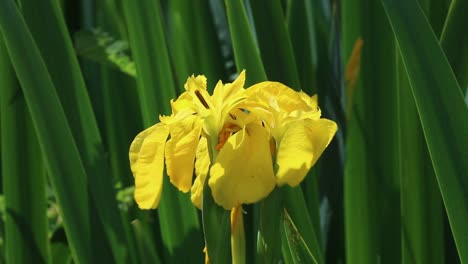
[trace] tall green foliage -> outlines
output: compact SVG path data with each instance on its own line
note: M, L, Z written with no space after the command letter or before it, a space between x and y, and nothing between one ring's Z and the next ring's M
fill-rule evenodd
M0 161L1 192L0 207L4 221L0 234L0 262L15 263L93 263L104 262L127 263L203 263L205 245L212 263L229 263L235 257L246 258L246 263L462 263L468 262L468 234L465 227L468 211L467 153L468 111L466 102L468 54L465 35L467 0L351 0L347 1L259 0L132 1L110 0L94 3L88 0L60 1L1 0L0 5ZM245 87L265 80L279 81L294 89L318 95L323 117L336 120L340 131L300 187L278 187L265 199L256 204L244 206L242 215L245 228L245 249L231 248L230 212L214 203L209 185L205 183L202 212L191 205L190 194L179 193L165 174L161 202L157 210L142 211L133 200L133 178L128 161L128 148L136 134L158 122L158 116L171 114L170 100L182 93L188 76L202 74L208 78L208 90L212 91L217 81L230 82L245 68L247 78Z

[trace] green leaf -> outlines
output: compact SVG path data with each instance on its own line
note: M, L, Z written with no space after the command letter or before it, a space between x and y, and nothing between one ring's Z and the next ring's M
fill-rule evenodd
M258 259L256 259L256 263L277 263L281 258L281 240L278 236L281 229L280 218L282 206L281 197L281 191L276 187L265 199L260 202L259 209L259 221L258 234L257 249Z
M145 232L146 230L139 220L137 220L132 223L132 226L135 232L136 242L138 246L137 248L139 249L142 263L153 263L157 264L162 262L159 258L156 245L154 243L153 238L151 233Z
M15 1L1 1L0 6L0 28L3 34L8 51L23 91L24 95L34 126L46 167L49 173L51 182L54 188L62 214L65 228L73 257L77 262L86 263L91 262L90 232L88 204L87 192L86 183L86 173L73 137L51 79L44 62L32 37L14 2Z
M46 214L47 202L45 191L46 187L46 176L38 143L29 113L19 86L1 35L0 36L0 111L1 131L0 135L2 163L1 170L5 203L5 236L5 261L9 263L29 263L33 262L46 263L50 262L50 251L48 237L48 230Z
M292 259L294 263L324 263L317 261L317 256L314 255L307 245L293 221L289 215L286 208L283 213L283 226L290 250Z
M74 262L73 261L69 247L63 243L59 242L55 243L51 243L51 249L52 263L70 264Z
M301 187L292 188L288 186L284 186L281 191L284 201L284 210L288 211L288 216L294 224L295 228L300 235L305 244L310 251L317 263L324 263L323 250L319 241L319 237L316 233L316 229L315 229L310 216L306 213L307 211L307 207ZM294 247L293 249L290 244L290 249L294 251Z
M348 124L348 133L346 141L346 159L344 183L345 232L346 246L346 262L351 264L356 263L377 263L380 259L390 263L401 262L401 238L399 188L400 181L399 172L400 160L398 110L398 96L396 84L396 49L394 37L389 24L385 17L385 13L380 2L366 0L346 1L343 7L343 32L344 58L349 59L355 43L360 38L364 41L361 60L360 75L353 98L353 105L347 108L352 110Z
M197 60L204 59L202 56L196 56L196 46L197 36L195 30L194 16L197 14L187 2L183 0L175 0L167 2L167 36L168 46L170 46L169 52L174 66L174 77L178 92L183 92L183 85L186 81L188 76L195 74L205 74L199 67ZM195 5L199 5L199 2L189 1ZM207 76L209 82L211 76Z
M208 90L212 91L217 81L225 79L224 68L224 63L215 27L214 18L210 9L209 1L195 1L176 0L168 2L167 16L168 34L168 42L171 49L169 50L175 69L174 74L179 90L183 90L183 85L189 75L195 74L204 74L207 78Z
M468 92L468 44L468 34L466 34L466 10L468 10L468 1L458 0L452 0L447 18L445 23L440 41L442 47L461 88L463 93Z
M256 45L252 31L250 27L244 5L242 0L225 0L226 10L233 45L236 67L239 72L244 69L246 70L246 86L252 85L252 84L267 80L267 78L257 45Z
M170 114L170 100L176 98L176 93L168 51L160 4L160 1L143 0L145 1L124 1L123 5L128 31L130 46L137 70L137 86L144 126L148 127L158 121L158 114ZM168 176L164 175L163 191L158 211L160 230L164 246L168 249L165 253L164 262L173 262L182 259L189 261L202 258L202 251L203 247L198 217L196 210L189 199L189 195L180 193L169 181ZM184 248L183 256L178 252Z
M269 80L282 82L296 90L300 90L301 88L299 80L298 69L297 69L291 42L286 28L286 24L280 0L256 0L249 3L251 7L262 60L266 72Z
M176 92L170 64L167 45L163 26L159 1L146 1L124 3L124 11L128 29L130 47L135 61L138 76L137 81L143 118L145 126L150 126L158 121L158 113L163 114L170 114L169 100L175 98Z
M213 264L220 263L231 263L231 234L230 211L226 210L215 203L208 182L208 177L204 183L202 207L203 225L206 246L210 260Z
M281 250L283 262L287 264L291 264L294 263L294 260L291 253L292 250L289 247L289 243L285 232L284 225L281 225L280 228L281 249Z
M441 227L444 223L444 215L442 209L442 201L425 141L418 114L407 75L399 52L397 58L398 81L397 86L399 97L399 113L401 172L400 177L401 189L400 196L401 200L402 240L402 263L444 263L444 231ZM429 15L439 1L419 1L425 13ZM441 23L430 19L432 25ZM426 2L424 6L421 2Z
M315 28L315 18L312 6L312 2L308 1L290 1L290 6L288 10L286 21L297 66L297 71L300 79L300 83L303 90L310 94L315 94L317 87L316 66L317 68L317 44Z
M22 0L22 8L25 19L31 31L41 53L60 99L86 171L88 178L88 187L93 203L91 209L96 212L97 218L92 217L91 222L99 221L103 223L103 229L106 239L95 237L93 240L97 247L111 247L115 262L125 262L128 255L125 246L127 244L125 235L115 199L115 191L112 186L112 180L110 176L110 169L95 116L84 81L61 10L57 2L53 0L39 2L28 0ZM110 254L105 256L105 251L96 251L92 252L94 258L111 258ZM99 235L95 232L91 232L92 236ZM44 27L45 22L48 26Z
M219 43L215 26L214 14L209 5L209 1L191 1L192 5L189 5L190 11L194 14L193 17L194 32L192 32L192 36L196 41L196 49L194 54L196 54L196 69L193 71L202 73L206 75L208 79L208 89L210 90L214 89L216 83L220 80L226 79L225 68L220 43ZM182 1L184 5L188 1Z
M402 263L444 263L444 256L443 223L442 201L425 143L415 103L411 93L409 81L399 53L397 66L399 74L398 78L399 106L400 152L401 171L400 176L401 189L400 196L401 201L402 241Z
M468 229L465 228L468 217L468 178L465 177L468 166L466 161L468 145L468 139L462 131L468 131L468 109L456 79L434 33L416 1L406 1L394 0L382 0L389 20L397 40L402 57L409 79L421 122L424 134L445 206L461 262L468 262Z
M134 77L136 76L136 72L135 65L129 53L129 47L127 42L123 40L119 40L109 34L98 29L93 30L84 30L77 33L76 32L75 39L76 52L81 56L90 60L98 62L102 64L107 65L119 70L124 73Z

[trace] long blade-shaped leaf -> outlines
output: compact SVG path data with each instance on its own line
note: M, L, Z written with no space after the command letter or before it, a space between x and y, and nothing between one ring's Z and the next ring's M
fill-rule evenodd
M92 200L95 205L97 217L92 220L104 223L103 230L108 239L94 239L95 243L110 244L115 261L121 261L126 262L127 252L125 248L126 240L118 210L110 174L110 168L107 162L100 134L82 74L77 61L61 10L57 1L40 1L21 0L24 16L43 57L62 104L88 176L89 187ZM107 258L103 251L93 251L93 258ZM48 26L44 27L45 22Z
M195 1L175 0L168 2L167 16L168 38L169 50L173 64L175 69L174 73L178 91L183 90L183 85L190 74L202 74L206 76L209 91L213 89L217 81L225 78L223 60L221 53L221 49L219 45L212 14L209 7L209 1Z
M206 179L203 191L202 213L203 215L203 224L206 247L210 260L214 263L229 263L232 259L231 248L230 244L231 232L230 212L215 203L207 180Z
M401 171L400 176L401 194L400 192L401 204L401 222L402 263L435 263L443 263L444 257L444 250L443 229L439 227L443 226L442 203L434 174L424 141L423 135L415 103L411 93L410 85L403 65L399 53L398 56L398 68L399 74L398 78L399 104L399 115Z
M396 51L394 38L389 24L384 15L384 11L380 3L372 0L358 0L356 1L347 1L343 8L344 45L348 54L344 57L349 58L355 43L359 38L364 41L361 60L361 74L357 83L352 105L347 108L351 109L347 142L347 158L345 170L344 185L346 255L347 263L377 263L379 258L391 264L400 261L400 227L399 180L398 115L398 101L396 84L395 55Z
M310 93L316 93L316 77L317 55L314 17L312 7L312 2L308 1L292 1L288 11L287 20L288 32L291 39L294 54L297 65L297 69L302 89Z
M176 94L163 24L163 20L160 1L143 0L145 1L124 1L123 5L128 28L129 40L137 71L137 83L144 126L148 127L157 122L158 114L170 114L170 99L174 99ZM183 257L187 262L202 257L202 240L199 232L200 228L196 209L191 203L188 196L177 191L170 183L167 176L164 176L164 185L160 204L158 210L160 229L164 245L169 249L164 257L166 262L172 262L176 259L180 260L181 255L177 253L177 249L182 248L191 249L186 251Z
M247 73L246 86L259 82L267 80L267 77L261 59L259 51L254 39L252 31L250 28L244 5L242 0L225 0L226 8L231 36L234 50L235 61L238 71L245 69Z
M0 140L2 163L1 170L6 213L5 222L5 260L9 263L29 263L33 262L48 263L50 259L50 251L47 233L48 228L46 215L47 205L45 190L46 176L37 140L27 108L8 56L2 37L0 35L0 115L1 127Z
M255 25L260 51L269 80L281 82L300 91L300 85L299 78L291 42L286 27L286 23L281 5L281 1L277 0L256 0L250 2L254 19Z
M91 263L90 232L88 202L86 183L86 173L73 137L46 66L32 37L14 2L15 1L1 1L0 6L0 28L19 80L29 109L45 163L59 203L73 257L78 263Z
M278 237L280 233L281 227L280 223L281 217L280 217L282 209L281 202L281 192L279 189L275 189L271 194L262 201L260 203L258 239L257 244L258 259L256 259L257 263L277 263L280 258L281 248L281 239Z
M319 235L316 234L316 230L313 225L310 215L306 213L307 209L306 201L302 192L301 188L292 188L288 186L282 187L284 203L284 207L288 212L290 217L295 224L295 228L296 228L303 239L305 244L311 252L318 264L319 263L324 263L323 250L319 241Z
M399 95L399 114L401 170L400 177L401 190L400 194L401 202L401 224L402 263L444 263L444 235L443 222L444 218L442 201L425 141L418 114L407 75L400 54L397 53L398 83L397 87ZM430 16L432 9L438 9L441 1L421 0L420 4L428 18L435 31L445 19L440 16Z
M293 221L286 210L284 210L282 220L283 227L290 250L292 259L294 263L314 263L316 264L321 263L316 260L316 257L308 247Z
M468 10L468 1L460 0L453 0L444 27L440 41L445 53L456 76L463 93L468 92L468 34L466 34L466 29L467 21L465 12Z
M466 161L468 146L468 139L464 132L468 131L468 109L456 79L434 33L416 1L382 0L390 22L397 40L405 67L407 72L423 129L425 137L446 209L461 261L468 262L468 229L466 229L466 219L468 219L468 180L467 176L468 165Z

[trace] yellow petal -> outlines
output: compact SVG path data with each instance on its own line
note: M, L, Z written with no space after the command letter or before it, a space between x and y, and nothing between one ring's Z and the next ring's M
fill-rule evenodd
M298 93L300 97L310 108L310 109L315 111L319 110L318 105L318 97L316 94L312 96L307 95L307 94L302 91L301 91Z
M224 85L220 82L219 81L214 90L213 95L214 100L218 102L218 106L222 106L221 105L220 103L232 101L238 99L237 97L244 92L245 74L245 70L243 70L236 79L232 83L228 83Z
M230 137L224 146L220 151L215 163L212 167L210 171L209 185L212 191L213 197L216 203L228 210L241 204L250 203L255 203L268 195L275 188L275 181L269 143L269 136L266 130L259 124L254 123L248 125Z
M184 86L185 90L187 91L202 90L206 90L207 82L207 78L203 75L199 75L195 77L193 74L192 76L188 78Z
M207 85L207 78L203 75L194 76L190 76L184 86L189 95L192 97L192 102L196 105L198 109L213 109L214 107L209 94L206 87Z
M288 127L279 144L276 161L277 169L276 175L277 179L277 184L280 186L287 184L293 187L298 185L304 178L310 169L316 162L330 142L336 132L337 128L336 123L330 120L324 119L314 120L308 119L291 122Z
M173 100L170 101L171 106L173 115L174 114L176 114L181 111L187 111L196 112L196 108L193 102L193 98L192 97L188 92L183 92L175 101Z
M135 190L134 197L138 205L142 209L149 209L157 207L160 199L163 181L164 155L165 144L169 133L167 126L161 123L159 123L145 130L136 136L130 147L129 153L131 169L135 179Z
M168 175L172 184L183 192L188 192L192 186L192 182L194 167L195 154L200 136L201 128L201 120L192 115L178 122L171 125L170 133L171 137L166 146L166 150L165 154L166 158L166 166Z
M203 190L203 185L204 187L206 177L208 173L210 163L210 159L207 144L207 138L202 137L199 142L196 152L195 171L196 177L194 181L193 185L191 189L191 201L197 208L201 209L201 205Z
M280 111L291 112L295 110L308 110L309 107L307 105L301 98L299 94L294 90L288 87L283 84L278 82L274 82L266 81L254 85L246 89L248 95L254 96L258 100L263 102L275 108L280 108L275 111Z

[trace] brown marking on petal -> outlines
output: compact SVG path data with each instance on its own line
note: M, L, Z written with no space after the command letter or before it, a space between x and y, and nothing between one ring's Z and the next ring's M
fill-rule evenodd
M270 151L273 158L276 154L276 142L273 137L270 140Z
M206 109L209 109L209 107L207 103L201 94L200 91L196 90L194 92L197 97L199 100L203 105Z
M221 130L218 137L218 145L217 143L216 148L219 152L224 145L230 136L241 129L240 127L234 124L230 123L226 123Z
M238 119L236 117L236 116L230 113L229 112L230 117L234 120Z

